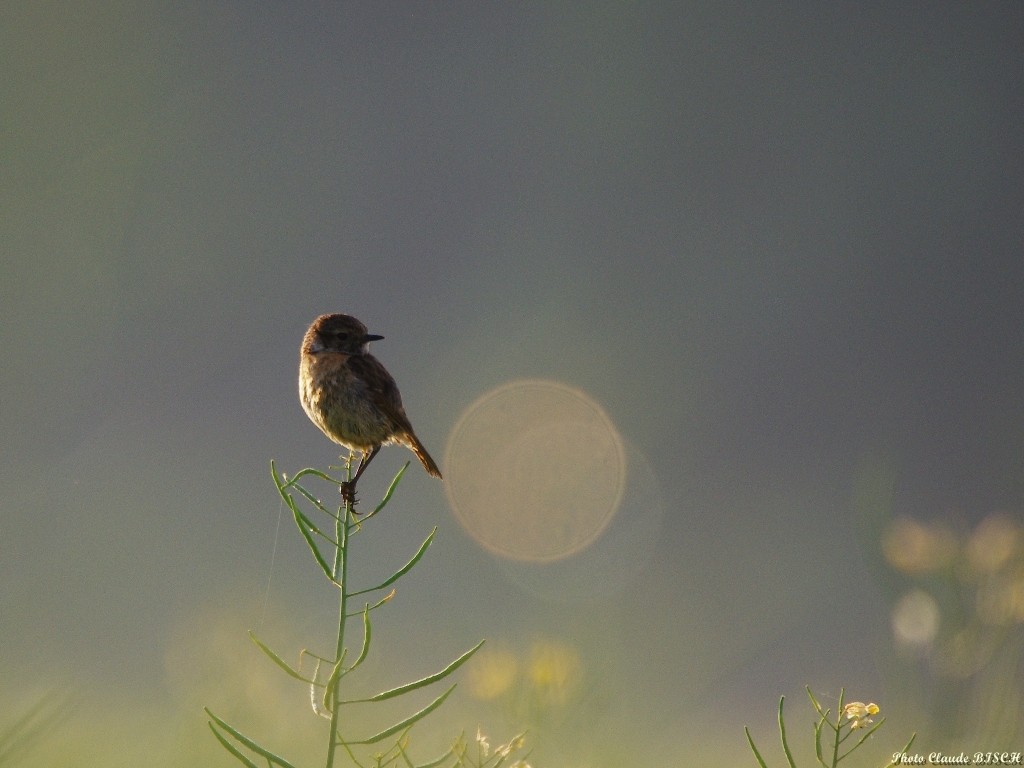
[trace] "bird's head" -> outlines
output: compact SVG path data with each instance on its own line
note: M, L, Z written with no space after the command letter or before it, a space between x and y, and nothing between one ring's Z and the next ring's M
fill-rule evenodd
M382 339L380 335L369 334L365 325L353 316L342 314L327 314L319 316L311 325L304 336L302 349L305 354L316 354L326 351L340 352L350 356L367 353L369 342Z

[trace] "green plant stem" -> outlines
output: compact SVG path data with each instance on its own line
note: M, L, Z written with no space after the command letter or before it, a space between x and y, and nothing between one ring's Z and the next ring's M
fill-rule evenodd
M832 763L833 768L838 765L840 759L839 754L839 749L842 742L840 737L842 726L843 708L845 693L845 688L841 688L837 706L836 715L835 736Z
M790 768L796 768L792 754L788 745L783 714L784 696L780 698L778 713L778 719L782 746Z
M342 658L344 651L344 639L347 616L347 544L351 520L353 516L353 502L347 499L336 520L336 538L337 544L333 569L334 582L340 586L339 610L335 664ZM331 718L326 768L333 768L335 753L339 743L338 737L340 710L340 683L342 675L335 675L327 698L331 703ZM351 456L346 472L347 480L351 480Z

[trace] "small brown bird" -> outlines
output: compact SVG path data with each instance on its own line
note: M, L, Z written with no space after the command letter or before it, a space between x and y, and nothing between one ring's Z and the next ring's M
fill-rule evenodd
M343 314L325 314L317 318L306 331L300 351L299 386L300 400L307 415L330 440L362 454L355 475L342 488L343 496L352 500L355 483L383 445L400 443L413 451L429 475L441 478L441 471L416 435L403 407L398 387L386 369L368 350L369 342L382 339L380 335L368 334L366 326L356 318Z

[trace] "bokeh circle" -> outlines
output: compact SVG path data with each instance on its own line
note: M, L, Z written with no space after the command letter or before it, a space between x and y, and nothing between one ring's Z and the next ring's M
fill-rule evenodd
M586 548L602 535L621 505L626 479L626 458L622 439L602 407L584 392L561 383L547 380L518 380L485 393L464 411L451 433L446 448L446 491L453 511L467 533L490 552L515 560L548 562L565 558Z

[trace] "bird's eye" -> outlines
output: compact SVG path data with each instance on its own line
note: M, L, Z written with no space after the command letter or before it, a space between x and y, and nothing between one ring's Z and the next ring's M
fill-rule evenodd
M339 341L343 341L347 340L348 336L347 332L337 332L336 337Z

